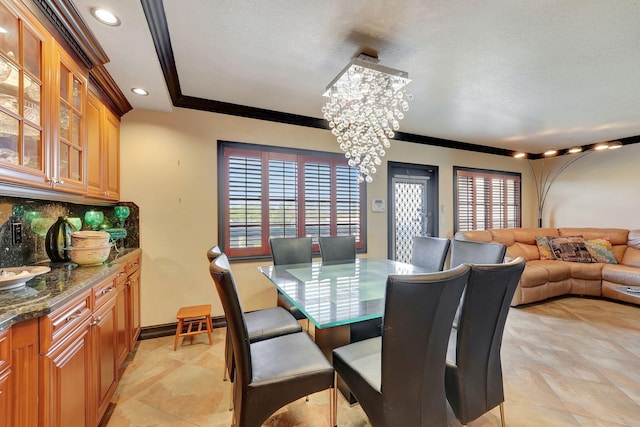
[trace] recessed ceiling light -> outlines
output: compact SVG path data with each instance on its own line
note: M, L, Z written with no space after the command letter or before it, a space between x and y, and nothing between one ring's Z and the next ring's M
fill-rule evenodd
M149 95L149 92L144 89L140 88L132 88L131 91L136 94L138 95L145 96Z
M91 13L96 19L103 23L107 25L114 26L119 26L121 22L118 17L111 12L107 10L99 8L92 8Z
M513 157L517 159L524 158L526 157L526 153L522 152L517 152L519 153L515 153Z
M616 149L621 148L623 144L621 142L617 141L613 142L611 142L608 147L608 149Z
M577 153L582 151L582 147L576 146L574 147L572 147L567 151L572 154Z
M610 148L608 143L599 143L594 147L596 151L597 150L602 150Z
M544 152L545 157L546 156L551 156L557 154L557 150L553 149L551 149Z

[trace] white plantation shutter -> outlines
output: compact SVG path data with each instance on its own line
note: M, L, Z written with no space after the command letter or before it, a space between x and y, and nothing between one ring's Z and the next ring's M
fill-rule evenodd
M520 192L520 175L511 173L459 168L454 168L456 186L455 190L456 196L455 231L479 230L520 227L521 211L520 205L521 201Z
M270 237L288 237L311 236L316 245L318 236L326 236L355 234L357 249L364 246L363 210L365 205L364 185L358 183L358 171L348 166L346 159L332 154L315 153L311 156L301 151L276 149L270 152L270 147L244 148L247 144L223 143L222 147L221 164L222 174L219 205L223 208L220 235L225 237L223 245L226 255L240 257L265 256L270 254L268 241Z

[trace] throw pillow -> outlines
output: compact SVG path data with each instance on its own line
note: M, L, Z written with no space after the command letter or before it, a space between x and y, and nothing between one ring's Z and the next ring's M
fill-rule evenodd
M594 261L587 247L582 236L561 236L559 237L548 237L549 244L554 255L558 259L564 261L589 263Z
M596 239L586 240L585 244L592 257L595 262L614 264L617 264L617 262L613 252L613 248L609 240L605 238L601 239Z
M555 258L550 246L549 247L549 242L547 237L539 236L535 236L536 242L538 248L539 254L539 260L554 260Z

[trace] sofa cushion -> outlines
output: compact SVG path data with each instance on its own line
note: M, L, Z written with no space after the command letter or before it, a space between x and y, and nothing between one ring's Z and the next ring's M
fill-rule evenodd
M542 285L551 282L557 282L569 279L571 275L570 263L554 260L533 260L528 262L522 274L520 282L520 286L525 287L533 287Z
M594 262L602 263L617 264L615 256L613 252L613 247L608 239L593 239L589 240L585 240L585 244L588 250L592 257Z
M617 265L605 264L602 269L602 280L605 280L609 282L630 286L640 286L640 269L631 266L616 264Z
M571 277L571 266L572 262L565 262L556 260L548 261L543 261L541 260L536 264L547 270L548 274L548 282L557 282L572 278Z
M627 244L628 238L629 230L625 229L609 228L559 228L558 231L560 236L581 236L586 240L601 238L606 238L614 245Z
M533 260L539 260L539 253L536 245L531 245L517 242L510 246L507 247L506 255L514 259L520 256L524 258L528 261Z
M543 267L536 264L541 261L529 261L526 265L524 270L521 276L519 287L530 288L540 286L546 284L549 280L549 272Z
M640 250L630 246L626 250L622 259L621 264L622 264L634 267L640 267Z
M584 239L580 236L565 236L561 237L549 237L548 240L551 248L556 259L564 261L575 262L592 262L592 257L585 244Z
M572 262L568 264L570 268L570 273L571 277L575 279L594 280L600 280L602 275L602 269L604 265L603 263L580 263Z

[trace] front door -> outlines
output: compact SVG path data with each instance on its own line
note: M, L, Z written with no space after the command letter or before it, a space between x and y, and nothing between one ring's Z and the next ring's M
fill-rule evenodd
M437 226L437 168L430 166L401 164L390 162L389 166L390 190L389 201L390 208L389 217L390 222L389 251L389 258L397 261L411 263L413 236L431 236L436 234Z

